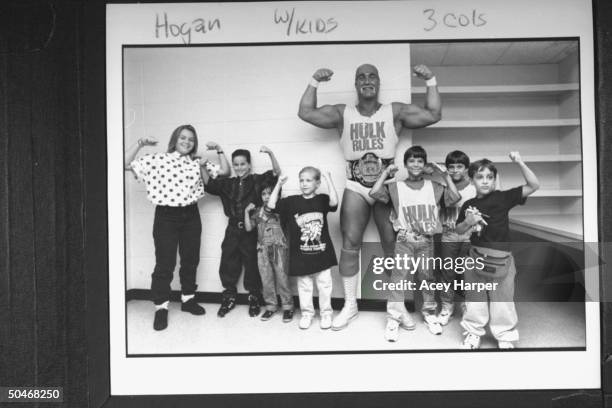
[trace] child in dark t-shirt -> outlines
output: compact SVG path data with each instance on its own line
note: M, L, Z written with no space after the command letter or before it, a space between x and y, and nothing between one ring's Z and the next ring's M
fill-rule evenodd
M301 191L301 195L293 195L279 200L279 193L281 186L286 182L287 177L281 177L275 187L268 202L268 206L281 214L281 222L286 226L289 243L289 276L297 276L298 293L300 302L301 316L299 326L302 330L309 328L315 313L313 305L313 285L316 281L319 298L319 306L321 318L319 326L323 329L331 328L332 320L331 295L332 289L331 267L337 265L336 255L329 234L327 218L327 213L336 211L338 206L338 197L329 173L324 175L329 194L317 194L316 190L321 185L321 172L313 167L304 167L299 174L299 187Z
M262 174L252 173L251 156L250 151L243 149L237 149L232 154L231 164L236 177L222 177L212 178L205 169L200 173L207 193L219 196L222 202L224 214L228 217L228 222L223 240L221 244L221 258L219 268L219 274L223 288L222 300L221 305L217 313L218 317L223 317L236 306L237 286L244 266L244 287L249 293L248 298L249 306L248 310L249 316L254 317L259 315L262 284L257 261L257 234L253 231L246 231L244 223L244 216L245 208L251 203L261 205L261 190L263 185L275 183L276 177L280 172L280 167L274 154L267 146L262 146L260 152L268 155L271 161L273 169ZM229 167L228 161L223 151L219 145L215 143L208 146L209 150L216 150L222 164Z
M536 176L522 160L518 152L511 152L510 157L519 167L527 184L509 190L495 191L497 169L491 161L484 159L471 164L468 173L476 188L476 197L466 201L461 208L457 221L456 232L462 234L472 230L470 240L472 245L470 256L480 258L484 264L484 269L466 269L464 280L466 284L483 282L496 284L493 290L481 291L465 290L466 309L461 322L466 334L462 347L466 349L477 349L480 345L480 337L484 335L487 323L500 348L514 348L514 342L518 341L519 337L516 327L518 320L513 300L516 269L509 243L509 212L514 206L524 204L526 198L539 188L539 182Z

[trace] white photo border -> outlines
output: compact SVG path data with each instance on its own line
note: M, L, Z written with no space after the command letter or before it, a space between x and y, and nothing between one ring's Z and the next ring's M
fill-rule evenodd
M214 16L220 19L223 30L209 32L196 42L205 44L244 43L320 42L422 40L443 41L514 38L531 39L578 37L580 44L581 124L582 130L584 209L584 242L597 242L597 183L585 175L596 173L594 70L592 11L590 2L574 0L531 2L521 0L508 4L502 1L481 0L460 3L448 1L367 1L356 3L338 2L135 4L107 5L107 122L109 250L109 285L110 342L111 395L192 394L294 392L319 392L536 389L597 388L601 386L599 358L600 350L599 303L585 303L587 342L585 351L564 351L493 353L432 352L399 354L366 354L174 357L126 358L124 256L124 190L114 187L123 182L123 147L122 53L124 45L170 45L185 42L184 36L161 38L152 29L157 15L166 12L180 21L192 21L194 15ZM281 7L298 9L309 15L332 16L339 22L339 29L321 36L316 33L297 39L270 22L274 9ZM431 25L422 10L477 10L487 16L487 25L478 27L439 27L426 31ZM298 381L290 376L281 376L272 383L264 376L254 376L247 370L236 369L249 364L264 365L269 372L296 372L304 368L310 381ZM438 376L439 367L449 363L460 375ZM253 29L246 42L244 32ZM520 18L520 29L512 24ZM481 379L486 371L486 383Z

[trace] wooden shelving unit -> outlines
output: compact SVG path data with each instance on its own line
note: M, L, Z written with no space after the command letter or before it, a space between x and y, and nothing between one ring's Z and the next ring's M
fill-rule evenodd
M412 143L423 145L430 153L430 160L443 163L446 153L456 149L464 151L474 160L486 157L498 165L503 188L510 188L523 182L519 169L511 164L508 153L513 150L520 151L524 161L532 167L540 179L542 188L532 195L524 206L518 207L510 213L512 229L555 242L583 240L582 206L582 166L580 122L578 56L574 52L557 64L513 66L511 70L500 66L471 67L474 80L470 83L470 76L465 74L465 67L457 67L456 71L462 75L453 75L454 66L431 67L433 71L442 71L439 88L443 99L443 120L427 128L412 131ZM530 78L529 72L535 68L540 72L547 69L549 83L520 83L518 78ZM420 103L426 91L426 87L412 87L413 102Z
M579 119L515 119L513 120L442 120L439 122L430 126L430 128L515 128L548 127L580 126Z
M525 85L493 85L485 86L481 85L471 86L439 86L439 92L445 96L452 96L489 95L502 96L519 94L523 95L530 94L536 95L559 94L566 92L575 91L579 91L579 83L559 83L547 84ZM412 87L412 95L420 95L426 93L426 87Z

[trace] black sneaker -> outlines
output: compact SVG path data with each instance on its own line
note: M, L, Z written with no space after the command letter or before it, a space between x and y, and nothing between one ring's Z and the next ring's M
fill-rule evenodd
M223 317L230 311L234 308L236 303L234 297L227 296L224 296L220 307L217 313L218 317Z
M181 308L182 311L192 313L190 314L197 315L204 315L205 313L205 309L198 304L195 300L195 298L192 298L187 301L182 303Z
M168 310L164 308L160 309L158 309L155 314L153 328L154 326L154 330L159 331L166 329L168 324Z
M291 322L293 319L294 311L292 310L284 310L283 313L283 322L286 323Z
M249 294L248 298L249 306L249 316L251 317L255 317L259 315L260 311L260 307L259 300L258 296L257 296L253 294Z
M260 320L265 321L270 320L276 312L275 311L267 310L261 315Z

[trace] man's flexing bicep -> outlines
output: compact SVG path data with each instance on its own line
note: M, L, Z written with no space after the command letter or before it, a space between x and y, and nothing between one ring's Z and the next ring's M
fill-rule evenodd
M425 127L438 122L441 118L441 108L433 109L412 104L408 104L397 102L392 103L393 109L393 114L395 122L400 122L404 128L412 129Z
M301 119L315 126L326 129L337 128L341 128L343 124L343 117L344 105L324 105L318 108L314 108L300 104L298 115Z

